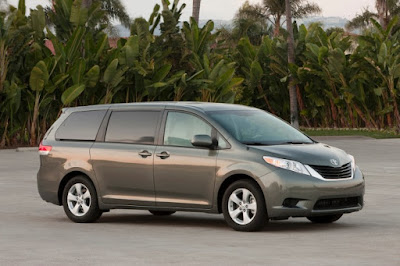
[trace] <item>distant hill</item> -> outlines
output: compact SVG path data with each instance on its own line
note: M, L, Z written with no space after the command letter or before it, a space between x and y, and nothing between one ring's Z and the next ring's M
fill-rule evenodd
M316 16L314 17L310 17L302 19L298 19L297 22L299 24L304 24L307 26L312 23L318 22L322 23L322 26L325 30L329 28L335 27L344 28L345 26L349 21L347 19L339 17L324 17Z
M348 20L344 18L338 17L326 17L317 16L313 17L310 17L302 19L298 19L297 22L300 26L300 24L304 24L307 26L312 23L318 22L322 23L322 27L325 29L336 27L344 28ZM130 36L130 30L122 25L115 25L115 27L118 32L120 37L126 37ZM215 24L215 29L220 28L224 26L229 28L232 27L232 21L228 20L213 20ZM200 20L200 23L199 23L201 27L205 25L208 21L209 20ZM159 36L160 32L159 29L156 29L155 34Z
M124 26L120 24L118 25L114 25L115 29L117 30L119 38L120 37L129 37L130 35L130 29L129 29ZM213 20L215 25L216 30L217 29L220 28L224 26L231 27L232 22L228 20ZM200 20L200 27L203 27L208 21L209 20ZM155 31L155 34L158 35L160 34L160 31L158 27ZM184 22L180 23L183 24L183 23Z

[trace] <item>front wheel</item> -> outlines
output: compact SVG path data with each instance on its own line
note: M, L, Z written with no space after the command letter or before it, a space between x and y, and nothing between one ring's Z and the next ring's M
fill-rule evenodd
M85 177L81 176L77 176L68 181L63 191L62 203L63 203L64 210L69 219L75 222L80 223L88 223L93 222L100 218L102 212L98 206L97 194L95 188L91 182Z
M228 187L224 194L222 202L222 209L225 219L229 226L238 231L258 231L262 229L268 220L268 217L266 209L265 202L262 192L254 182L247 180L240 180L235 182Z
M307 217L307 219L314 223L332 223L338 220L342 217L343 214L335 214L337 215L333 215L317 216Z

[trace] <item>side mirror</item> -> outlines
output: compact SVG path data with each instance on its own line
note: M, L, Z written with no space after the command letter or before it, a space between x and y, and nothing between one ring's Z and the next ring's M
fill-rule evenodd
M195 135L192 140L191 142L193 146L198 147L211 148L213 145L214 144L211 137L208 135Z

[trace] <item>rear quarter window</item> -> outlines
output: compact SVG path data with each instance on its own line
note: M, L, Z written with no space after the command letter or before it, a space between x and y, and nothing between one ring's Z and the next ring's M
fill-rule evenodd
M88 111L74 112L69 115L57 130L55 136L56 140L66 140L89 141L94 141L98 132L99 128L106 113L106 110L101 110L97 111Z

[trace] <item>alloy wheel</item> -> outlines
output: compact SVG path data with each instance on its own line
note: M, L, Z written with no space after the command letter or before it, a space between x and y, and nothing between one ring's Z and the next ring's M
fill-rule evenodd
M246 225L252 222L256 215L257 209L257 204L256 200L254 196L248 189L244 188L239 188L232 192L229 198L228 203L228 208L229 214L232 220L236 223L240 225Z
M72 214L76 216L83 216L89 211L91 204L91 195L89 190L84 184L80 183L75 183L77 184L72 185L68 192L67 197L67 199L68 207Z

